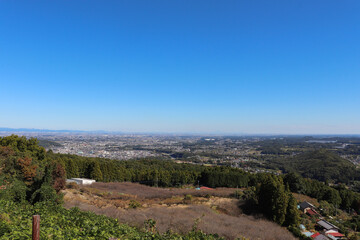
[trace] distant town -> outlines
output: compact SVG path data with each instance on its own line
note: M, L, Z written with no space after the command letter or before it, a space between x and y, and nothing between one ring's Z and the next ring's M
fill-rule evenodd
M348 160L357 166L360 161L360 138L349 136L320 136L316 137L306 136L208 136L140 134L128 134L93 132L70 132L60 131L56 132L42 131L20 130L16 132L4 129L0 131L0 136L5 136L13 134L29 137L34 137L38 139L40 145L55 153L68 154L73 154L88 157L122 160L152 158L172 160L180 163L182 162L205 165L219 165L230 166L242 169L249 172L270 172L276 174L282 174L281 168L272 164L274 159L295 156L309 150L324 149L335 152L343 158Z

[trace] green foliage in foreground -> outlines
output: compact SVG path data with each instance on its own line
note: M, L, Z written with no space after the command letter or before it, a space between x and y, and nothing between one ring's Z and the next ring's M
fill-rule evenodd
M0 200L0 239L31 239L32 215L37 214L41 216L40 227L41 233L40 237L42 240L49 239L57 239L61 240L72 239L86 239L107 240L112 238L117 239L180 239L184 240L189 239L210 239L222 239L215 235L207 235L199 231L194 231L190 232L186 235L180 235L172 233L159 234L152 230L142 231L124 224L119 224L117 220L89 212L84 212L76 208L68 210L60 206L47 202L38 203L34 205L26 204L22 205L7 201Z

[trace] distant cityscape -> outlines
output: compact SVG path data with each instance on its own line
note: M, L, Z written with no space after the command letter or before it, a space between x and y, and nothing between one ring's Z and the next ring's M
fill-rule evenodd
M5 136L13 134L29 137L35 137L39 140L39 144L54 153L71 154L88 157L122 160L152 158L172 160L180 163L184 162L189 163L207 165L211 166L218 165L230 166L243 169L249 172L270 172L281 175L282 171L268 164L281 155L283 157L296 155L311 148L325 148L334 151L338 151L342 157L352 162L357 165L360 161L360 154L349 154L349 149L354 146L357 148L358 144L355 145L348 141L349 136L344 137L336 137L324 136L316 138L312 137L296 136L289 137L279 136L197 136L135 134L127 134L100 132L68 131L34 130L29 129L14 131L7 129L0 129L0 136ZM270 141L272 146L274 141L280 141L282 152L274 152L274 149L268 150L267 146ZM295 143L287 144L288 139L296 139Z

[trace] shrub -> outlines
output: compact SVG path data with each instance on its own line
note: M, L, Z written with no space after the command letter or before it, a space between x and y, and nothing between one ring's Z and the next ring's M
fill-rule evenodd
M0 237L1 237L6 234L11 232L11 229L8 223L2 220L0 220Z
M156 221L152 219L149 219L144 222L145 228L148 232L150 232L155 233L156 231Z
M192 197L193 199L192 195L188 194L186 196L185 194L184 200L187 201L192 201Z
M16 202L22 202L26 201L27 194L28 188L25 183L21 181L16 180L11 184L13 185L8 186L6 190L1 191L0 196L3 199Z
M37 190L32 194L31 201L33 203L47 201L54 202L58 202L58 196L56 193L55 189L49 185L45 184L43 184L40 189Z
M241 199L244 194L243 191L239 190L238 190L234 191L234 193L232 195L234 198Z
M129 204L129 208L135 209L141 207L142 205L138 202L135 200L131 200Z
M302 240L311 240L311 238L307 237L303 234L301 233L300 229L296 226L289 226L287 229L291 232L292 232L294 236Z
M66 185L66 187L70 189L79 189L79 185L76 183L72 182Z

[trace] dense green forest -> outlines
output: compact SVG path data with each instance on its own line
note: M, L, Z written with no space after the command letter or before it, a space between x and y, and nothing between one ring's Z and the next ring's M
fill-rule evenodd
M38 145L45 148L56 147L61 147L62 145L56 142L43 139L39 139L38 141Z
M256 167L264 167L270 169L279 169L285 172L297 172L306 178L310 178L328 182L350 184L351 182L360 180L360 172L353 163L348 160L340 156L355 156L360 154L360 142L359 138L345 137L330 137L324 138L302 137L283 137L285 138L267 139L252 144L262 153L256 159L260 160L263 164L256 163L252 164Z
M308 178L316 179L320 181L329 181L337 183L343 183L347 184L352 181L360 179L360 171L356 168L354 164L347 160L342 158L335 153L324 149L320 149L322 150L318 150L307 152L290 157L280 157L272 159L268 164L268 168L277 168L282 170L286 172L296 172L302 175L303 177Z

